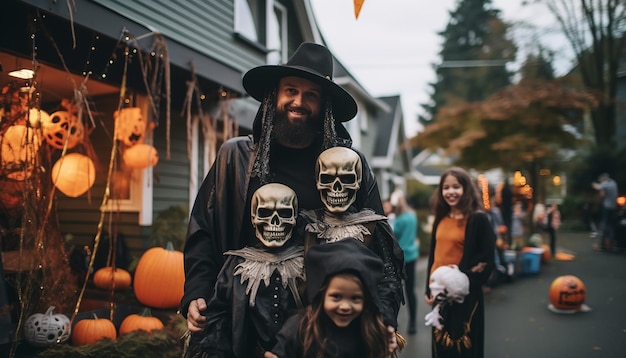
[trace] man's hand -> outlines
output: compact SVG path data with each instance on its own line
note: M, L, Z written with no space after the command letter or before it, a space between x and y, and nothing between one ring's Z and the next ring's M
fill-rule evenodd
M267 351L264 354L264 358L277 358L279 357L271 352Z
M202 330L206 324L206 317L201 313L207 309L206 302L204 298L199 298L190 302L187 315L187 324L189 332L197 332Z

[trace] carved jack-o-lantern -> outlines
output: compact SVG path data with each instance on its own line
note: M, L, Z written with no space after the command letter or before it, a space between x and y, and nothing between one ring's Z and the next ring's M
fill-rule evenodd
M251 215L252 223L255 228L256 237L265 247L272 248L281 247L291 237L294 226L295 228L298 209L297 197L295 192L287 186L279 183L270 183L263 186L256 190L251 201Z
M71 327L69 318L62 314L52 314L55 307L54 306L50 306L45 314L38 313L34 314L27 319L24 325L24 335L27 341L36 346L49 346L64 342L70 337Z
M354 151L348 148L342 147L334 147L326 150L320 154L316 163L316 178L317 188L320 193L321 200L328 211L335 213L340 213L345 212L356 199L356 194L360 187L362 178L362 165L359 155Z
M145 133L147 128L147 124L141 112L140 108L136 107L131 107L129 108L125 108L114 112L115 124L115 139L121 141L127 146L132 146L143 142Z
M575 311L579 311L584 303L586 298L586 288L583 282L578 277L571 275L564 275L556 278L552 283L549 290L549 298L551 303L556 310Z
M58 111L53 113L48 117L41 117L44 137L48 144L57 149L63 149L63 148L67 139L67 148L71 149L83 141L85 133L83 123L75 116L66 111Z
M8 127L2 138L1 153L2 158L1 162L2 170L8 178L16 180L24 180L30 177L35 164L35 155L39 149L41 144L38 136L33 128L29 128L23 125L16 125Z

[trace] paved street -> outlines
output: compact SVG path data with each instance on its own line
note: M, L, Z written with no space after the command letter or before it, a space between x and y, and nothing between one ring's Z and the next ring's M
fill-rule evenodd
M552 261L542 265L539 274L517 277L514 282L500 285L486 295L486 358L554 357L583 358L591 357L616 358L626 357L626 254L594 252L591 247L594 242L586 233L559 233L557 238L557 248L576 254L574 261ZM568 314L556 314L548 310L548 291L553 279L565 274L578 276L585 284L587 291L586 304L593 310L584 313ZM406 336L409 344L400 355L401 358L415 357L422 358L431 358L430 341L430 327L424 326L424 317L430 310L423 301L426 259L421 257L418 263L418 335ZM400 332L407 331L406 307L402 307L399 318Z

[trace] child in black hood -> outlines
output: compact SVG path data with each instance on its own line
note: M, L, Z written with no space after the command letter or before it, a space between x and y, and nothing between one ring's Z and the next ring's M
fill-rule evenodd
M388 350L388 344L393 334L388 331L382 320L377 285L383 274L383 265L382 260L359 240L349 238L335 242L311 247L305 257L306 284L307 296L310 303L302 312L293 316L287 320L277 336L278 341L270 353L266 353L265 357L294 358L328 358L333 357L384 358L393 355Z

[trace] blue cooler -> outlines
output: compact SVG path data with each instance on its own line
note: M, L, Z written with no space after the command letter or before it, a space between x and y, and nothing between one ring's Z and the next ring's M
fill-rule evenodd
M522 253L522 274L535 274L539 273L541 264L541 260L543 253L544 249L540 248L534 248L531 250L529 250Z

